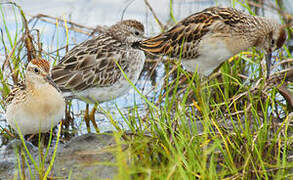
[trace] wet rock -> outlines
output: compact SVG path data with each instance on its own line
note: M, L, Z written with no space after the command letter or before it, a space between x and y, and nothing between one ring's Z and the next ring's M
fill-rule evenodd
M14 154L14 153L17 148L18 152L22 146L23 148L23 145L21 141L22 140L16 139L13 140L9 143L8 144L6 147L6 153L9 154ZM25 141L25 144L28 150L31 154L35 154L38 150L38 148L31 143L27 141Z
M17 160L20 159L21 155L21 151L25 152L25 153L27 157L27 161L31 167L32 163L28 157L28 156L20 139L14 139L6 146L1 148L0 153L0 179L12 179L13 176L18 174L17 164ZM32 156L35 159L37 155L38 149L33 145L29 142L25 141L25 144L29 152Z
M12 162L8 160L0 160L0 178L1 180L4 179L2 180L7 179L11 179L12 176L13 178L12 174L13 176L15 164Z
M54 163L53 168L50 174L51 177L61 177L67 180L69 176L73 179L112 179L117 173L117 168L115 165L115 157L116 145L115 140L112 134L95 134L91 133L76 137L64 144L59 144L58 147ZM22 145L21 140L14 140L5 147L0 149L0 180L5 179L10 179L13 177L19 177L18 165L18 158L20 157L17 153L16 148L19 150ZM28 142L25 142L28 148L32 157L39 165L40 153L37 147ZM29 169L25 164L26 179L31 179L30 175L37 179L40 178L39 177L28 157L26 154L32 174ZM50 161L54 151L54 144L49 150L47 160L46 158L45 165L46 169L49 167Z
M97 135L97 134L90 133L74 138L64 146L65 147L58 152L57 157L55 161L54 170L57 176L68 177L69 173L73 177L77 179L93 179L108 178L112 179L117 172L117 168L114 166L104 164L115 163L115 159L113 153L113 148L115 148L115 141L113 136L104 134Z

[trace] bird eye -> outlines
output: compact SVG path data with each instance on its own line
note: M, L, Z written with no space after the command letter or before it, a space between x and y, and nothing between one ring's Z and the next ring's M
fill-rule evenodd
M34 72L37 73L39 73L39 69L38 68L34 68Z
M139 35L139 32L137 31L135 31L135 35Z
M271 44L274 45L275 44L275 40L273 39L272 38Z

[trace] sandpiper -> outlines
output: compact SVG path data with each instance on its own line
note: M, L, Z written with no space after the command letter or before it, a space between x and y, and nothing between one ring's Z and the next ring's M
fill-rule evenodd
M50 67L49 62L43 59L32 59L29 63L26 69L25 75L25 79L17 84L13 88L9 94L6 99L6 117L8 122L11 127L17 131L17 126L19 127L22 134L24 135L31 134L35 134L41 132L48 132L50 128L56 126L61 119L64 115L65 109L65 101L63 97L61 92L56 88L56 84L53 82L49 76L49 71Z
M177 23L176 25L169 30L151 38L134 44L134 46L142 50L155 54L161 54L176 58L181 58L182 65L189 71L194 72L196 71L206 76L210 75L217 67L229 58L246 49L254 47L264 50L266 54L267 76L269 75L271 60L271 55L272 51L281 48L286 39L285 26L282 26L274 20L261 17L248 15L238 10L231 8L211 7L197 13L193 14Z
M118 63L131 82L136 83L143 68L145 57L144 52L132 47L133 43L144 39L144 26L139 21L133 20L123 20L114 25L113 25L106 29L98 36L84 42L76 46L65 55L61 60L52 70L52 78L53 80L61 90L66 98L75 98L83 100L87 102L95 103L99 103L110 100L125 94L132 87L124 77L118 65ZM94 117L95 107L90 115L90 119L96 128ZM85 118L87 125L89 120Z

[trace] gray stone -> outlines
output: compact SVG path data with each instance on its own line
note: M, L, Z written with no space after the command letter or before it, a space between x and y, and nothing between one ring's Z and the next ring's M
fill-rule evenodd
M116 143L112 134L96 134L90 133L73 138L68 142L64 144L59 144L57 149L56 158L50 176L61 177L67 180L69 176L73 179L113 179L117 172L117 167L114 165L115 161ZM14 140L5 147L0 149L0 180L5 179L10 179L19 173L18 172L17 155L15 149L21 147L21 140ZM39 155L38 148L28 142L25 142L32 156L38 165ZM52 155L53 155L54 145L49 150L47 159L46 159L45 164L46 170L49 165ZM34 167L29 159L28 161L33 175L38 180L38 173L34 173L35 171ZM25 166L26 178L31 179L29 169ZM26 155L28 159L30 158Z
M64 148L60 151L58 151L57 157L54 166L54 170L57 176L67 177L71 173L71 179L85 179L108 178L112 179L115 174L116 174L117 170L116 166L106 165L102 163L115 163L115 157L113 154L113 148L115 148L115 141L112 135L99 134L99 135L91 133L74 138L64 146Z

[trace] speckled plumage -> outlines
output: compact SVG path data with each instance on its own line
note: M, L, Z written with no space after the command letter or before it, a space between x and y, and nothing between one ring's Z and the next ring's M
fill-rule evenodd
M258 48L263 49L268 53L271 53L272 51L281 47L286 39L286 33L283 27L273 20L255 16L248 15L236 9L230 8L211 7L197 13L193 14L177 23L176 25L166 32L152 38L134 44L135 47L154 54L162 54L177 58L181 57L183 66L188 70L193 72L197 70L200 74L208 75L223 62L232 56L250 47L254 46Z
M131 47L134 42L139 41L143 39L144 27L141 23L135 20L124 20L106 29L98 36L84 42L76 46L65 55L59 63L52 70L52 78L67 98L70 97L89 100L93 102L103 102L122 95L126 93L131 86L126 80L116 63L118 63L131 81L135 84L144 65L145 58L144 53L140 50L135 49Z
M17 130L16 125L17 124L21 131L23 135L30 134L34 134L40 131L45 132L49 131L51 127L57 125L62 118L64 114L65 108L65 101L61 93L56 88L54 84L49 77L49 71L50 67L48 61L41 59L34 59L28 64L25 75L25 79L21 81L13 87L6 99L6 119L9 124L13 129Z

